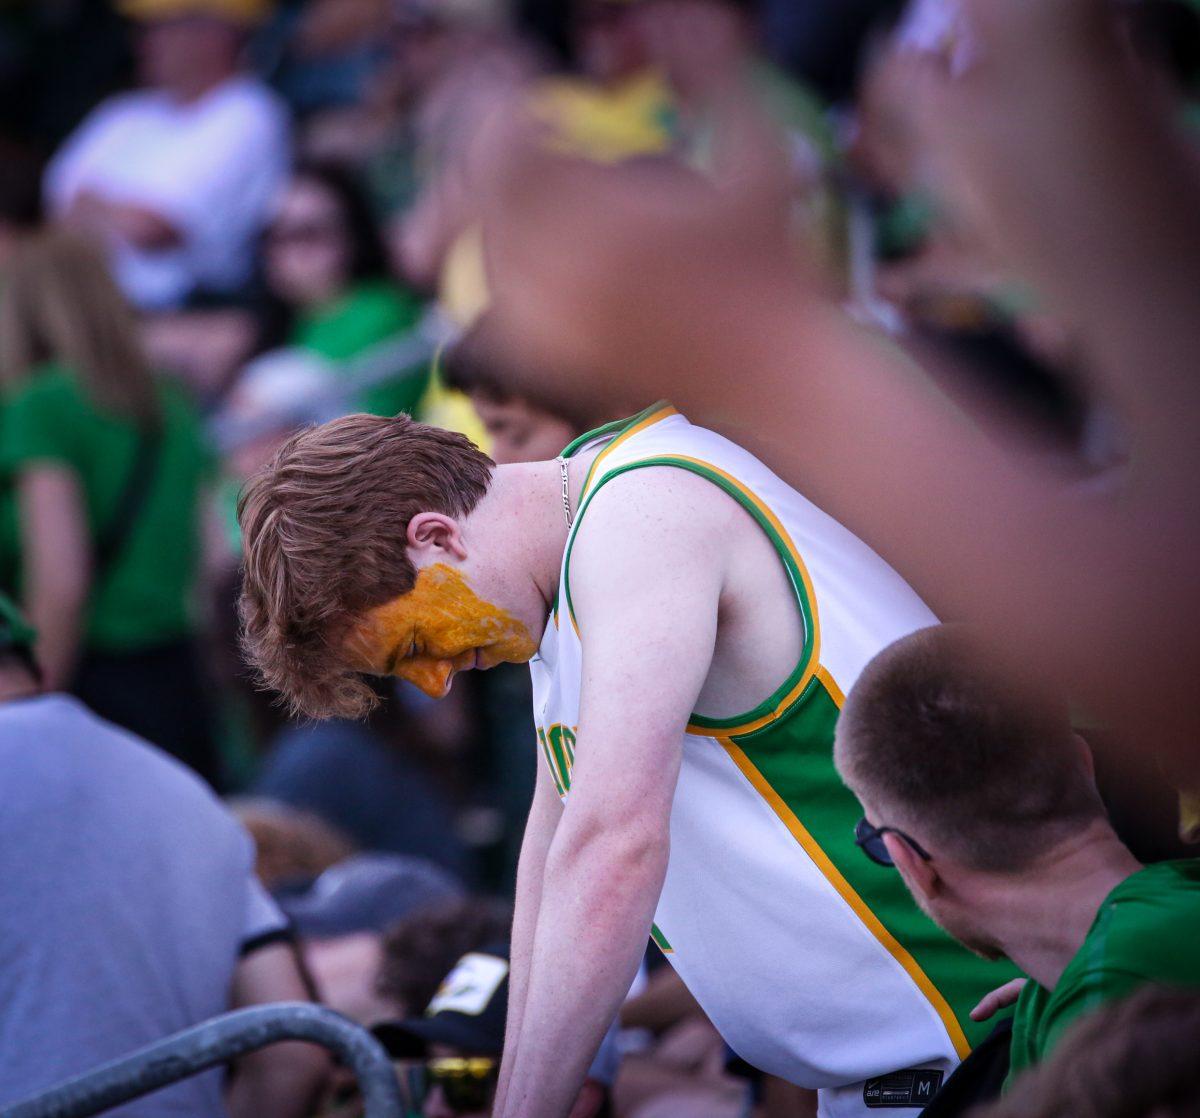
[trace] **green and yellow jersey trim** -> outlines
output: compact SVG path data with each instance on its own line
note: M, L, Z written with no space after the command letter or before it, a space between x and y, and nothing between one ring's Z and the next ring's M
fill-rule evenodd
M672 415L678 414L675 408L665 401L659 401L625 423L628 425L599 452L590 467L580 494L586 498L593 480L598 476L601 465L614 451L638 433Z
M766 802L821 873L862 923L908 975L936 1012L960 1059L964 1059L971 1051L971 1046L952 1007L912 954L882 922L801 821L791 806L767 779L745 751L727 735L714 737L754 789ZM824 687L840 711L843 699L840 689L822 668L817 674L818 685Z
M612 421L579 436L566 446L559 457L571 459L583 448L600 439L616 436L597 456L589 470L580 492L581 506L600 461L619 445L636 433L657 422L677 413L676 409L666 401L661 400L631 417ZM559 628L559 602L557 591L551 609L555 627ZM578 637L578 627L572 614L572 623Z
M798 701L811 681L819 665L820 632L815 593L809 573L794 542L778 517L760 498L729 473L709 462L686 455L659 455L624 464L602 475L590 489L591 473L576 521L580 521L597 493L612 479L634 469L661 466L683 468L706 478L724 490L745 508L771 540L784 565L795 594L803 625L803 646L798 664L775 692L751 710L733 718L711 718L692 713L686 732L706 735L717 731L731 736L751 733L772 723ZM576 536L572 534L564 561L567 610L577 635L579 631L573 608L569 577L569 563ZM675 411L671 409L665 413L654 413L628 429L622 439ZM615 447L617 439L593 462L593 472L604 454Z
M849 861L858 853L852 844L852 817L857 807L848 791L837 781L846 804L804 805L806 815L811 807L821 819L819 828L832 845L826 848L801 821L796 805L804 800L797 788L811 786L800 771L792 773L774 738L794 734L793 719L827 721L830 747L834 721L845 700L841 688L820 661L821 636L816 597L811 578L792 537L774 512L739 480L712 463L686 455L656 455L624 464L604 473L596 471L602 460L620 442L674 411L649 409L634 421L598 456L589 473L576 522L583 517L592 499L612 479L636 468L666 466L687 469L714 482L742 505L771 539L791 581L804 626L804 645L796 667L773 694L750 711L728 720L692 714L685 732L715 740L859 920L908 975L936 1013L960 1059L969 1054L972 1046L954 1009L913 953L870 907L859 888L872 894L902 888L898 880L872 881L873 866ZM573 533L564 560L565 597L570 619L578 635L570 591L569 564L575 537ZM828 851L838 849L843 868ZM830 767L832 758L824 756L820 763ZM800 764L817 764L815 755ZM914 909L914 918L928 919ZM830 810L838 817L824 819ZM902 934L911 939L913 928Z

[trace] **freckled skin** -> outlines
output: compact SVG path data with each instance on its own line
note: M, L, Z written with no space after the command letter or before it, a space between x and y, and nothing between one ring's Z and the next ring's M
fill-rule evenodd
M361 670L380 675L394 675L409 681L433 698L447 694L454 672L474 667L476 650L481 668L504 662L526 662L535 654L537 646L526 626L499 607L477 596L459 571L443 563L419 570L413 590L371 610L350 639L348 650Z

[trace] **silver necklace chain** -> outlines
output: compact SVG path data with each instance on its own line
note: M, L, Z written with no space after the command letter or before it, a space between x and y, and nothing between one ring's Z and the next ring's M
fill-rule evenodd
M568 459L561 456L557 460L559 465L562 485L562 499L565 522L568 530L572 529L573 517L571 507L569 489Z

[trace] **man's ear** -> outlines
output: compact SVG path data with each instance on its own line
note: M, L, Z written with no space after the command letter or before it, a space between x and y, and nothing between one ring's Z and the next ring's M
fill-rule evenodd
M452 558L460 562L465 561L467 554L459 524L454 518L435 512L421 512L410 519L406 533L407 544L410 550L434 562L443 557Z
M940 892L941 881L932 864L921 858L904 839L892 833L886 833L883 837L883 841L898 871L914 896L927 901L932 899Z

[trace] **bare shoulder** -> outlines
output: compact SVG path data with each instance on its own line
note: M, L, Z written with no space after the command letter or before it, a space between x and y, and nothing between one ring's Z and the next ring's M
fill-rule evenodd
M710 597L715 602L726 579L730 536L739 530L736 505L718 487L684 469L654 466L635 469L609 479L588 501L569 556L569 577L576 609L634 610L643 595L661 604L675 596L687 601Z
M576 554L606 549L610 546L637 547L643 542L657 546L671 540L686 542L690 546L701 540L714 540L714 534L729 530L736 523L737 506L718 486L688 470L667 466L644 466L619 474L605 481L586 502L586 514L578 530L574 550Z

